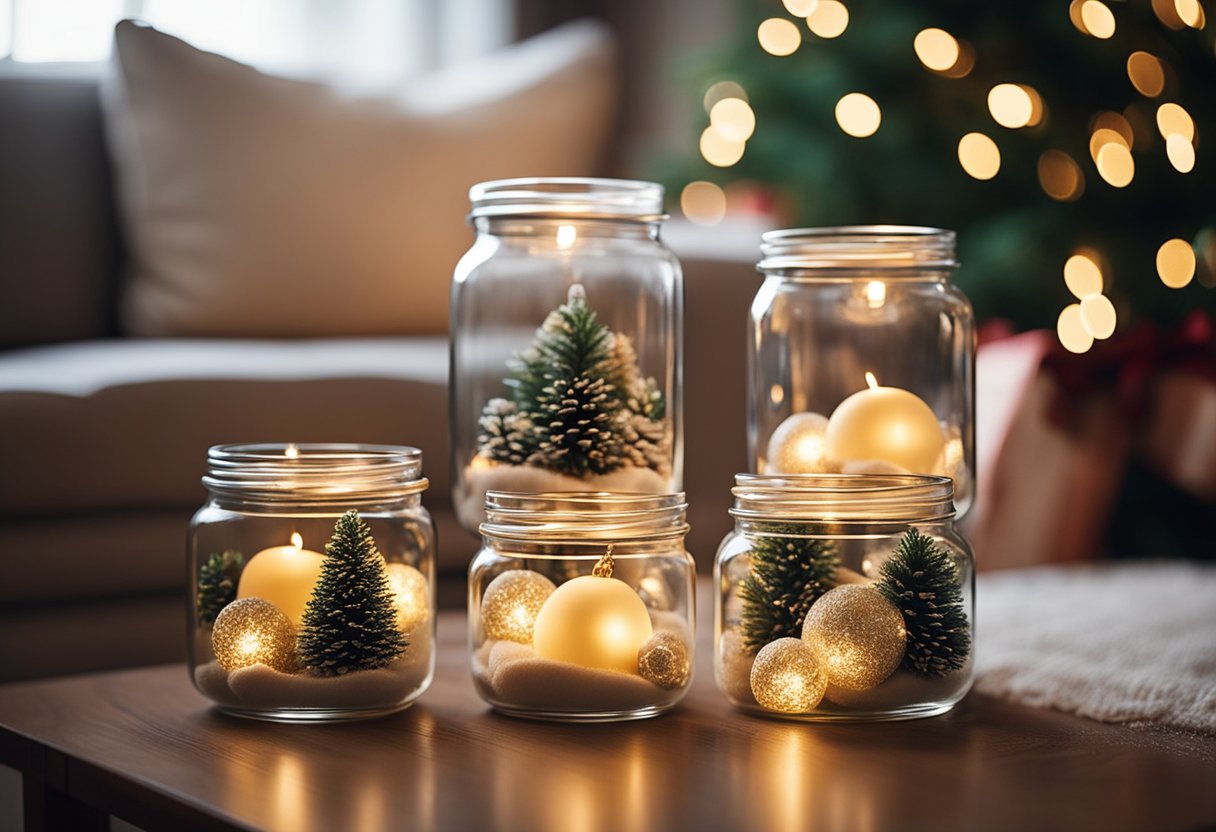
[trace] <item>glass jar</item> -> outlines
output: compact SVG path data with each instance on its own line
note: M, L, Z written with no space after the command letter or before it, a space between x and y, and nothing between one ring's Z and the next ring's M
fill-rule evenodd
M188 633L189 667L195 686L223 710L237 715L279 721L336 721L376 716L405 708L430 685L435 662L435 538L430 516L420 501L429 481L421 476L422 452L412 447L344 444L242 444L213 446L208 453L208 502L192 518L188 543L189 576Z
M748 435L751 470L757 473L918 473L950 476L954 481L955 501L960 517L970 508L974 493L974 317L969 301L950 280L956 266L954 231L893 225L778 230L763 234L760 270L766 277L754 300L750 320Z
M969 543L955 531L951 479L925 475L740 475L733 490L735 529L725 537L717 553L714 574L719 593L715 623L715 673L718 684L733 704L754 712L806 720L882 720L932 716L949 710L970 688L973 676L974 562Z
M480 526L484 544L469 569L469 633L473 679L480 696L499 711L516 716L565 721L615 721L650 717L670 709L685 693L692 676L694 643L694 562L684 547L686 505L683 494L657 495L590 493L534 494L491 492L486 496L486 521Z
M679 262L659 240L663 189L654 183L604 179L513 179L476 184L470 192L476 240L455 269L451 305L450 429L455 510L464 528L475 533L483 518L487 490L530 492L614 491L663 494L679 490L682 478L681 363L683 290Z

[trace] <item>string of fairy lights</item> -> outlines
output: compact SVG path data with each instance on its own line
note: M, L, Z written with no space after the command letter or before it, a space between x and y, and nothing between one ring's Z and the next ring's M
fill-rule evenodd
M1161 146L1170 165L1180 174L1190 174L1195 168L1198 137L1194 119L1179 101L1163 101L1171 68L1163 58L1139 49L1126 56L1126 73L1130 84L1149 108L1133 101L1123 112L1102 111L1092 114L1088 124L1090 162L1097 177L1113 188L1128 188L1136 177L1136 153L1154 152ZM1118 325L1116 307L1103 292L1110 271L1099 251L1079 247L1063 264L1064 283L1075 299L1059 313L1056 332L1063 347L1075 353L1086 353L1096 341L1112 337ZM706 163L728 169L742 160L758 122L743 86L730 80L713 83L703 97L709 123L700 135L699 150ZM844 35L850 23L849 9L838 0L781 0L788 17L774 15L758 24L756 38L763 51L778 57L793 55L804 43L804 27L813 37L828 40ZM916 34L910 47L925 70L949 78L965 78L975 69L977 54L971 44L940 28L925 28ZM989 88L986 107L996 125L1011 131L1035 127L1047 117L1048 106L1038 91L1026 84L1003 82ZM1062 149L1046 148L1038 158L1036 173L1042 192L1053 201L1074 202L1086 189L1086 166ZM1198 235L1212 251L1200 252L1188 241L1177 237L1162 241L1156 253L1156 274L1166 287L1177 289L1187 286L1196 275L1198 257L1216 258L1216 228ZM956 149L959 166L970 177L984 182L1001 173L1002 161L998 140L984 131L972 131L959 138ZM872 136L881 128L883 113L878 101L861 91L845 93L836 103L833 116L840 130L860 140ZM715 183L701 180L688 183L681 192L681 209L689 221L712 226L724 218L728 205L727 193ZM1116 32L1119 18L1103 0L1071 0L1066 13L1080 35L1108 41ZM1205 28L1206 14L1200 0L1151 0L1152 11L1162 25L1174 31ZM1154 128L1164 144L1157 146Z

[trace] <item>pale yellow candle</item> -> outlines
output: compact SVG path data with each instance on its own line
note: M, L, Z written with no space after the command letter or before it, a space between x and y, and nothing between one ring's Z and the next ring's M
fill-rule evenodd
M944 437L936 416L926 403L914 394L901 388L879 386L873 374L866 372L868 388L846 398L831 415L825 431L826 450L829 457L840 462L863 460L879 460L891 463L913 473L928 473L933 471L944 444Z
M283 611L296 627L300 626L306 605L320 576L324 555L314 551L303 549L302 537L297 532L291 535L292 544L263 549L252 557L241 573L237 594L238 598L255 597L268 601Z

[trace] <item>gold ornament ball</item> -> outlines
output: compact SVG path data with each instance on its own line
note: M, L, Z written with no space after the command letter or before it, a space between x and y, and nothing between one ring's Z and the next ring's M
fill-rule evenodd
M423 573L413 566L402 563L387 563L386 572L392 590L397 611L398 627L407 634L413 631L416 626L427 622L430 618L430 598L429 585Z
M825 433L829 419L817 413L797 412L785 419L773 432L767 445L766 468L768 473L819 473L825 471L825 454L826 448Z
M875 687L889 677L899 665L905 653L907 635L902 613L871 585L843 585L830 590L814 603L804 621L802 638L826 673L830 683L838 687L855 691L867 690Z
M487 638L495 640L507 640L528 644L532 644L534 624L540 609L556 588L552 581L539 573L529 570L510 570L500 574L491 581L484 593L481 606L481 619Z
M638 658L638 673L644 678L663 689L673 689L682 687L687 684L691 673L691 660L687 645L677 634L669 631L656 631L640 648Z
M775 640L760 649L752 666L750 681L753 695L757 703L767 709L784 713L805 713L814 709L821 701L827 688L828 680L808 646L799 639L788 637Z
M253 596L234 601L223 608L215 620L212 635L213 652L219 665L226 670L233 671L259 663L284 673L294 673L298 668L296 653L296 628L284 612L268 601Z

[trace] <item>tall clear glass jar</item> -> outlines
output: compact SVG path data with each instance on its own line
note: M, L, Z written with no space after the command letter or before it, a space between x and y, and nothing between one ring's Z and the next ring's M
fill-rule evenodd
M429 686L435 663L435 537L431 519L420 499L429 482L421 474L422 456L418 448L379 445L266 443L212 446L208 453L208 502L193 516L188 536L188 664L195 686L225 711L242 716L280 721L341 721L391 713L409 705Z
M516 716L563 721L616 721L652 717L671 708L684 695L691 680L694 656L695 566L684 546L686 506L683 494L655 495L594 493L535 494L491 492L486 497L486 520L482 525L483 546L470 566L468 603L471 664L476 690L496 710Z
M454 504L461 523L473 533L482 521L485 493L490 490L529 492L615 491L663 494L680 489L682 477L682 274L677 259L659 240L663 188L648 182L602 179L514 179L480 183L470 190L476 241L455 268L451 300L450 425Z
M968 543L955 529L951 479L925 475L738 475L733 490L735 529L725 537L717 553L714 575L719 594L715 620L715 676L730 701L745 710L795 719L825 721L906 719L947 712L969 689L973 679L974 559Z
M949 476L954 480L955 500L960 517L970 508L974 491L974 316L969 301L950 279L956 267L954 231L931 228L882 225L778 230L763 234L760 269L766 277L753 302L750 319L748 436L753 473L920 473Z

